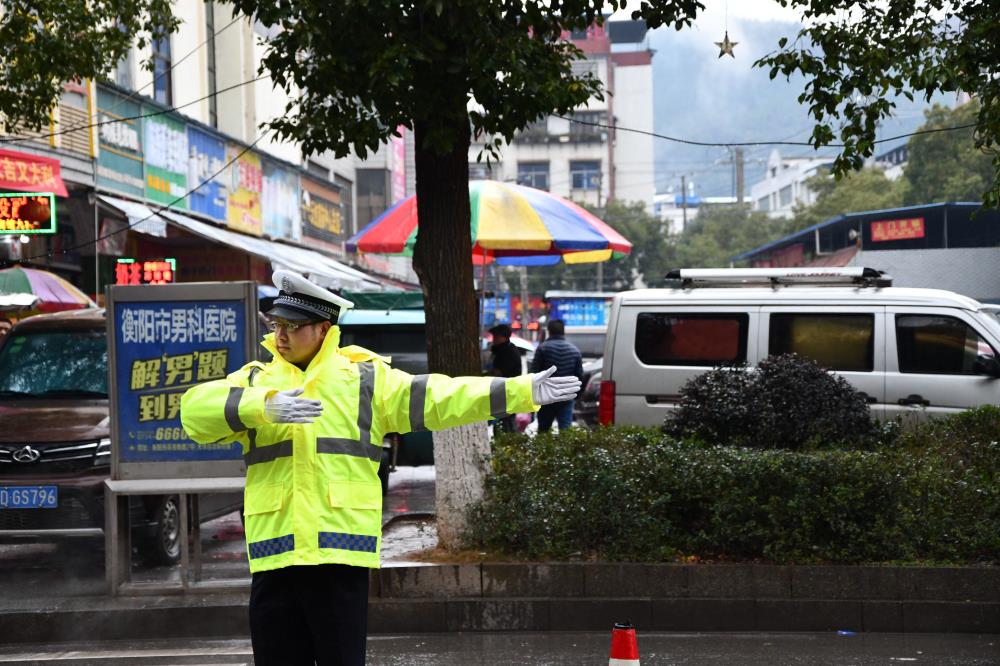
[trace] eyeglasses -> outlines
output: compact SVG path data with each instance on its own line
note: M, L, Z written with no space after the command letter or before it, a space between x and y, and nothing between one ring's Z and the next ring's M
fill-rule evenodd
M281 320L272 320L267 323L268 329L272 332L276 332L279 328L283 328L289 333L293 333L300 328L311 325L316 322L307 321L305 322L289 322Z

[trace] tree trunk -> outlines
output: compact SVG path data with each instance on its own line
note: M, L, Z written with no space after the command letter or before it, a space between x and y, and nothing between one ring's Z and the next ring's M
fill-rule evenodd
M429 148L427 124L417 121L414 130L417 205L419 224L413 259L414 269L420 279L424 297L429 370L454 376L481 375L478 311L473 279L468 182L468 153L470 138L468 126L458 127L451 151L441 154ZM433 433L436 474L436 509L439 544L446 549L456 549L466 525L466 512L471 503L482 498L485 478L489 468L490 443L487 429L482 423Z

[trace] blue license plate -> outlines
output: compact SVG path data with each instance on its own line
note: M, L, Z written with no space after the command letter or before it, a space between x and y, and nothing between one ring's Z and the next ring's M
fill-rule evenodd
M22 509L45 508L58 508L58 486L0 486L0 509Z

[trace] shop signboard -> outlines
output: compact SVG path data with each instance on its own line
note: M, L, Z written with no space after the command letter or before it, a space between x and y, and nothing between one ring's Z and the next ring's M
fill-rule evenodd
M16 193L0 193L0 235L9 234L25 235L34 234L52 234L56 232L57 223L55 195L51 193L32 194Z
M259 236L263 233L261 202L263 187L263 175L260 157L251 151L243 152L245 148L232 144L227 144L227 158L230 163L227 205L227 226L234 230Z
M144 118L145 195L149 200L168 205L173 209L187 209L186 195L187 191L188 153L186 123L161 115Z
M264 233L273 238L283 238L299 240L301 232L301 210L299 206L299 181L298 174L269 161L265 161L263 167L262 215Z
M256 291L253 282L112 286L108 289L108 329L112 409L113 475L114 479L218 476L240 474L242 450L238 442L195 443L185 432L179 419L182 394L193 385L226 377L251 359L252 348L256 341ZM162 465L174 466L164 473Z
M187 131L188 157L188 177L189 189L194 189L189 196L189 209L193 211L223 222L227 220L227 201L228 197L226 161L226 145L224 141L193 126L188 126ZM194 186L200 183L206 183L195 189Z
M560 297L558 298L549 298L549 319L561 319L566 326L606 326L608 321L608 311L610 307L610 299L603 297Z
M52 192L64 197L69 195L61 178L60 169L60 164L58 160L15 151L0 150L0 191L31 192Z
M310 178L301 177L301 223L303 236L331 243L339 244L346 240L348 234L344 227L344 219L342 215L340 193L335 187Z
M501 294L494 297L486 297L482 299L482 324L483 328L488 328L496 324L511 322L511 299L510 294Z
M145 186L143 170L143 151L140 119L140 105L125 98L102 88L98 88L98 129L99 151L97 162L97 186L139 198L145 197Z
M924 218L909 218L903 219L871 222L871 237L873 242L881 242L925 238L925 222Z
M116 263L115 272L115 285L167 284L175 282L176 276L176 261L173 257L160 260L139 260L132 258L119 258Z

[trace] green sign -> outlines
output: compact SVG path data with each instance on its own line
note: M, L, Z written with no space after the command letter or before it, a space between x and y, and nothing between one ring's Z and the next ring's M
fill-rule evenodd
M0 234L54 234L57 228L55 195L51 193L0 193Z

